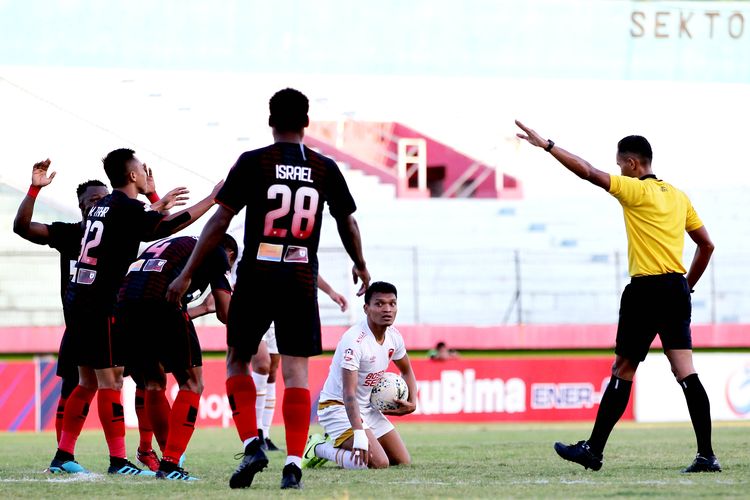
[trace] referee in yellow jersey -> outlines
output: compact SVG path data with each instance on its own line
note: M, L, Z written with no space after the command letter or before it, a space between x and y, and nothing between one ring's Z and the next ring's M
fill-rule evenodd
M684 393L697 441L697 455L693 463L681 472L720 472L721 467L712 449L710 407L708 397L693 366L690 325L691 315L690 293L707 267L714 247L706 229L686 194L658 178L651 172L652 148L644 137L632 135L619 140L616 159L622 175L612 175L599 170L581 158L557 146L517 120L516 124L523 132L518 137L548 152L564 166L579 177L606 190L619 201L623 209L628 241L628 258L631 281L622 293L612 376L602 397L592 433L588 440L569 445L557 442L554 449L563 458L595 471L602 467L603 451L611 430L622 415L628 403L633 377L640 362L644 360L657 333L672 370ZM687 274L682 262L685 231L696 244L697 248Z

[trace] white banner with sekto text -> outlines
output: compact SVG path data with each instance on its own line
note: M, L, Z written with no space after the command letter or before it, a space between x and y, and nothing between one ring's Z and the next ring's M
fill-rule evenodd
M694 364L701 381L709 396L712 421L750 420L750 353L694 353ZM635 420L641 422L677 422L690 420L688 410L682 390L672 374L668 360L663 354L652 352L638 368L635 381L634 410Z

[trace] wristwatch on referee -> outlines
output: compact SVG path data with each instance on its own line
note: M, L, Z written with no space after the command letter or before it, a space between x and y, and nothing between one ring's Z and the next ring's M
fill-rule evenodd
M548 138L548 143L546 147L543 149L547 152L550 152L552 148L553 148L555 144L553 140L549 139Z

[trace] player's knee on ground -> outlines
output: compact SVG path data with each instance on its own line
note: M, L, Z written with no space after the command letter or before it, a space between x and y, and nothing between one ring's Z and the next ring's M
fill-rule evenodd
M390 467L389 460L386 454L381 450L371 450L369 460L368 467L372 469L381 469Z

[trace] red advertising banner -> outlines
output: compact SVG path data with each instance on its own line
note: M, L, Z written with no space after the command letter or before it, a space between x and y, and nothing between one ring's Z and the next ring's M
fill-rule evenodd
M422 359L411 360L418 384L417 412L399 420L425 422L487 422L582 421L594 419L602 393L610 377L612 358L606 357L524 358L465 359L440 362ZM225 394L224 362L209 359L204 367L205 388L199 413L198 426L232 426L231 413ZM316 403L330 366L330 357L310 359L309 382L312 400ZM278 379L276 389L279 406L283 395L283 381ZM627 406L623 419L633 420L632 403ZM171 382L168 392L171 402L176 395L177 387ZM282 424L281 411L278 407L274 417L274 424ZM391 371L396 371L392 364Z
M611 357L557 357L471 358L440 362L423 359L411 360L418 382L417 412L398 420L417 422L517 422L594 420L603 391L610 377ZM54 362L38 361L0 363L0 430L54 429L53 410L59 396L59 384L53 374ZM204 386L197 422L198 427L229 427L233 425L229 404L225 392L225 365L223 360L212 359L204 361ZM330 367L330 356L310 359L309 380L312 400L315 404ZM134 409L134 384L127 378L123 393L126 423L130 427L138 426ZM276 387L277 397L277 410L274 417L274 424L282 424L281 407L283 383L280 372ZM86 428L99 428L96 411L93 407L86 422ZM173 402L179 388L171 379L167 391L168 399ZM622 418L633 420L633 407L629 404ZM314 406L310 420L316 420Z
M29 430L35 430L37 412L36 400L36 365L31 362L12 362L0 362L0 430L18 431Z

